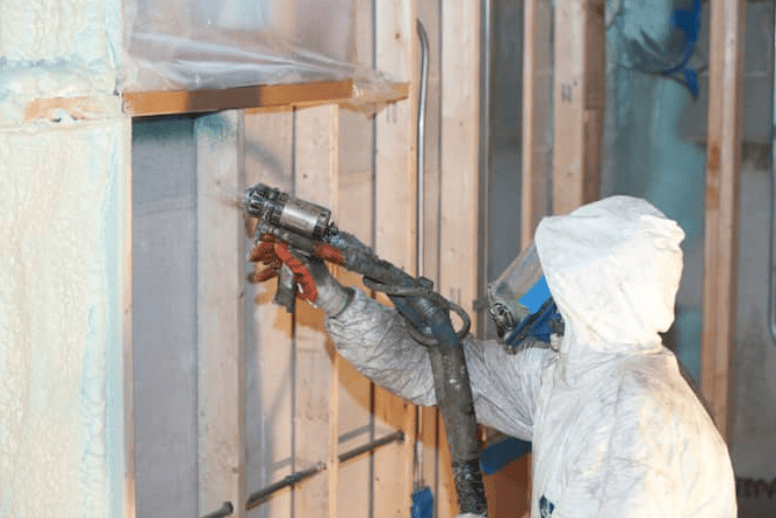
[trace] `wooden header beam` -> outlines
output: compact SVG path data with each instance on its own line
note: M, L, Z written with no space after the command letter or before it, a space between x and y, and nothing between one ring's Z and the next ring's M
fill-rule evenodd
M393 83L389 85L392 92L372 98L368 92L362 96L353 98L353 79L345 80L287 84L261 85L221 89L207 89L187 91L164 91L128 92L123 94L123 108L125 114L132 117L211 112L229 109L295 107L308 107L323 104L340 104L355 108L372 103L391 103L407 98L409 91L409 85L405 83Z
M743 114L742 103L744 84L744 54L746 11L746 2L741 0L720 0L711 4L710 56L706 185L705 252L701 358L701 392L709 404L718 427L730 445L732 439L734 412L733 354L736 340L737 263L738 245L739 186Z

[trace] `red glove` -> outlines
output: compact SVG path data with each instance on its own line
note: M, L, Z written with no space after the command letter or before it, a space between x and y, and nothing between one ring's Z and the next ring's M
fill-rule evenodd
M256 271L248 277L251 282L263 282L277 276L282 264L286 264L292 272L298 285L302 287L302 292L298 295L301 299L315 302L318 296L314 280L308 268L298 259L291 254L285 242L276 243L275 237L269 234L261 237L261 242L251 252L249 260L253 262L260 262L269 266L261 271ZM329 244L316 244L313 254L319 258L340 265L344 265L344 260L340 252Z

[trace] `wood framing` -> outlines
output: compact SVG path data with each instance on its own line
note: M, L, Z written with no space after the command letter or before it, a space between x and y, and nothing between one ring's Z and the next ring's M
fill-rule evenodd
M294 425L296 441L294 454L297 469L304 469L317 464L327 465L328 469L295 489L296 511L301 517L337 517L338 462L337 457L338 436L336 430L338 415L338 391L334 389L338 379L336 353L328 340L324 325L324 315L307 304L298 304L295 312L296 364L295 392L296 396ZM304 145L304 152L295 153L295 195L305 200L325 206L336 213L337 209L338 161L337 150L338 122L336 105L329 105L295 111L295 141Z
M206 514L221 508L225 501L233 503L235 517L244 517L246 494L244 475L246 449L245 444L244 349L242 296L245 280L243 269L243 217L232 204L224 202L224 186L243 187L243 112L232 111L205 116L194 122L197 151L198 205L197 237L198 241L198 341L199 503L200 514Z
M263 283L246 285L246 432L248 449L246 484L249 495L292 474L297 469L303 469L307 466L296 466L293 457L294 436L295 352L293 337L293 317L284 309L272 303L277 287L276 280ZM293 192L294 115L291 109L271 113L258 113L254 110L245 112L245 146L246 186L260 182L288 192ZM292 491L290 487L275 494L260 505L267 518L290 518L292 514Z
M406 98L410 87L405 83L390 83L388 89L381 89L379 93L365 91L354 97L352 79L336 81L326 81L307 83L272 84L220 89L207 89L188 91L177 90L167 91L129 92L123 94L123 109L126 114L133 117L208 112L232 109L307 107L336 103L358 109L371 103L392 103ZM54 109L61 108L71 111L75 118L85 118L94 113L100 113L101 106L93 100L80 98L68 99L44 99L30 103L26 108L25 117L30 120L53 113ZM117 97L111 96L114 101L118 101Z
M473 302L477 297L478 251L479 186L480 56L480 6L478 2L450 2L442 4L441 55L441 169L440 194L441 198L440 243L440 293L459 304L472 315L472 331L476 330L476 315L473 310ZM454 516L458 513L457 496L453 486L452 473L446 438L440 432L440 486L437 500L439 517Z
M206 89L191 91L166 91L128 92L123 95L124 112L132 116L140 116L204 112L228 109L271 107L284 107L307 103L327 103L345 100L352 96L352 80L294 84L262 85L222 89Z
M708 124L705 219L705 251L700 384L702 394L710 405L713 416L721 432L730 445L732 438L734 418L734 352L736 337L737 266L738 242L739 188L743 109L742 111L746 9L746 2L738 0L725 0L711 4Z
M375 142L375 249L378 254L411 274L415 274L416 223L416 134L418 55L418 40L416 32L417 5L415 0L380 0L375 5L377 23L375 27L376 68L410 83L409 101L398 104L390 105L377 116ZM413 462L413 439L382 448L374 454L374 516L378 518L398 516L407 513L411 505ZM409 438L415 437L415 408L380 387L375 386L375 412L377 438L399 429Z
M334 216L336 221L365 244L373 246L373 227L374 119L359 112L339 109L339 200L338 211ZM339 448L342 453L363 446L375 439L373 385L370 380L359 373L346 361L339 361ZM338 506L342 515L369 517L374 498L374 455L364 455L340 464L339 483L341 488L350 488L339 493ZM373 6L372 0L360 0L352 2L356 12L352 15L355 27L352 32L354 39L351 58L356 62L371 64L374 55ZM346 285L359 287L369 294L361 282L361 276L342 269L337 277Z
M550 37L553 21L551 4L549 0L526 0L524 6L523 92L522 103L523 114L521 199L522 203L521 234L521 249L526 248L532 240L534 231L540 220L550 212L550 162L552 151L550 130L551 126L552 60L552 42Z
M131 120L123 119L125 140L122 147L122 174L118 183L119 203L122 216L118 230L123 237L119 269L123 276L120 288L121 298L121 306L120 310L122 330L121 336L122 346L120 353L122 357L123 440L124 465L123 482L123 500L124 512L121 518L136 518L135 433L134 361L134 352L133 267L133 234L132 201L131 141L132 135Z
M552 213L564 214L581 205L598 199L599 193L605 95L605 78L604 69L605 35L604 0L572 0L556 4L554 30L553 144L552 163Z

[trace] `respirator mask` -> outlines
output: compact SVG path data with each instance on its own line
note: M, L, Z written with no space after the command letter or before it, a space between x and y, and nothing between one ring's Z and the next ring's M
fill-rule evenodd
M487 294L489 315L495 325L499 341L503 343L507 350L513 353L521 348L533 343L540 342L549 343L551 334L563 334L563 321L552 298L542 270L535 244L533 243L520 254L501 274L495 281L489 284Z

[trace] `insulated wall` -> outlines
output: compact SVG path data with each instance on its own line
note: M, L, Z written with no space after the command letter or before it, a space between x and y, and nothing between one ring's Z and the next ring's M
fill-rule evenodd
M133 516L132 398L127 379L131 377L131 344L129 186L129 124L120 112L120 99L115 94L120 16L119 5L111 1L65 1L57 2L4 2L0 26L0 283L0 516L77 516L116 517Z
M682 246L684 253L684 271L677 302L676 321L665 338L697 383L701 370L701 344L706 196L707 122L709 91L708 65L711 59L708 3L703 4L701 28L692 64L698 71L699 96L694 100L688 89L675 80L627 69L623 36L637 34L639 28L650 34L666 34L672 2L656 2L642 8L627 0L608 6L611 26L608 32L608 92L605 161L601 195L620 193L644 196L680 224L687 234ZM740 200L737 298L737 337L734 363L727 366L735 385L735 428L730 449L736 474L740 517L763 516L774 513L776 423L771 419L776 411L776 386L771 382L776 368L776 350L768 332L767 301L770 210L771 127L773 40L773 3L747 1L743 118L743 139L740 174ZM639 8L650 10L636 17Z

